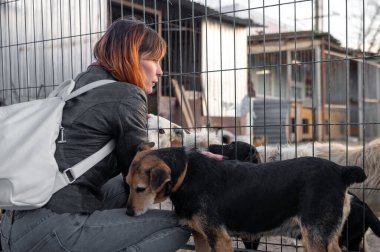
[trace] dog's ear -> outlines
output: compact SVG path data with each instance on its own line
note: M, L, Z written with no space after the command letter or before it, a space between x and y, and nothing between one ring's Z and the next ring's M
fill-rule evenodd
M260 156L257 150L254 146L252 146L247 150L247 154L245 160L242 161L248 162L255 163L253 164L258 164L262 163L261 160Z
M169 173L166 171L160 168L154 168L149 170L150 183L150 187L151 187L153 191L158 191L162 190L162 187L167 186L165 185L171 181L171 177Z
M140 151L150 150L154 147L155 143L153 142L144 142L146 143L142 143L138 145L137 149L138 153Z
M167 172L162 169L158 168L154 168L150 170L150 188L151 186L152 191L156 192L156 196L154 201L155 203L159 203L163 201L170 195L172 187L172 182L170 176Z

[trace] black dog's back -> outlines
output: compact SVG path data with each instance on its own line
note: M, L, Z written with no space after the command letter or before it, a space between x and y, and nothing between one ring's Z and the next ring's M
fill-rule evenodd
M181 189L171 198L180 216L184 206L187 206L186 215L180 217L189 217L203 207L208 216L216 214L215 209L219 209L217 220L222 218L230 231L254 233L261 232L277 227L285 220L299 214L304 215L304 219L314 221L315 208L320 208L316 215L321 211L332 213L341 211L343 205L322 206L321 202L327 198L332 202L343 202L344 193L347 187L347 183L353 179L342 179L342 177L353 178L354 182L363 180L362 169L353 167L345 169L330 161L318 158L308 157L256 165L252 163L228 160L219 160L208 158L198 152L193 152L188 155L189 164L186 179ZM297 213L300 209L298 205L301 197L303 201L302 213ZM201 204L201 202L212 202L212 204ZM335 194L329 193L334 190Z
M213 153L222 155L229 159L234 160L234 159L245 162L250 162L256 164L261 163L260 157L255 147L245 142L237 141L227 145L209 145L209 151ZM348 186L354 183L359 183L363 182L366 178L364 171L360 167L356 166L348 166L346 167L342 166L341 170L343 182Z

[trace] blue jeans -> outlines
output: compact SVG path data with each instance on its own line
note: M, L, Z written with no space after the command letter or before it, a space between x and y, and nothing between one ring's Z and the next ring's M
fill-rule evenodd
M150 210L146 214L136 217L130 217L126 215L126 208L121 208L126 205L126 194L121 177L116 177L108 182L103 188L106 196L105 203L102 209L90 214L58 214L46 208L26 211L6 211L1 223L1 242L4 251L31 251L87 251L99 251L103 252L114 251L145 251L164 252L175 251L185 244L189 238L190 234L189 230L179 225L178 220L173 212L162 210Z

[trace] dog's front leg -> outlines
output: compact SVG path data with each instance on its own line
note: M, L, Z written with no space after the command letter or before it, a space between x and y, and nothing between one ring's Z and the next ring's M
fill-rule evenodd
M194 231L192 232L194 239L195 247L195 251L198 252L210 252L211 250L210 246L209 245L205 236L200 233L196 231Z
M336 237L332 239L332 240L328 246L328 252L342 252L342 250L339 245L338 238L338 234Z
M216 229L210 230L207 233L209 234L208 238L211 249L212 252L233 252L232 240L230 236L224 227L217 227Z
M183 218L182 223L189 226L192 230L193 238L194 238L195 248L196 252L210 252L211 248L208 242L204 227L207 226L204 221L204 217L200 215L195 215L190 219L184 219Z

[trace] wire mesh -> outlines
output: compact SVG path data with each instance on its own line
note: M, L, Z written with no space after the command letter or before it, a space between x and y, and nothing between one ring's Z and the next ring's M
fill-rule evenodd
M376 141L380 134L380 25L379 17L380 5L376 0L264 0L260 1L246 0L89 0L75 1L65 0L0 0L0 106L8 105L46 97L55 86L66 79L73 78L93 62L92 47L113 20L130 16L139 17L159 33L168 43L168 52L162 63L164 74L158 86L148 98L149 112L166 118L188 130L208 129L209 134L219 134L219 140L227 143L239 140L263 147L263 161L267 161L267 149L277 145L282 160L282 148L293 148L295 157L308 142L314 156L317 142L327 143L326 148L331 160L332 149L338 143L345 147L342 155L345 163L351 163L351 145L359 146L361 155L358 162L372 176L377 176L378 162L369 167L366 161L366 147L371 148L370 141ZM259 249L271 251L302 251L302 246L280 238L273 240L262 239ZM378 194L379 184L364 183L357 188L365 203L367 190ZM374 242L368 246L375 251L380 242L373 237ZM234 244L236 250L244 248L237 240Z

